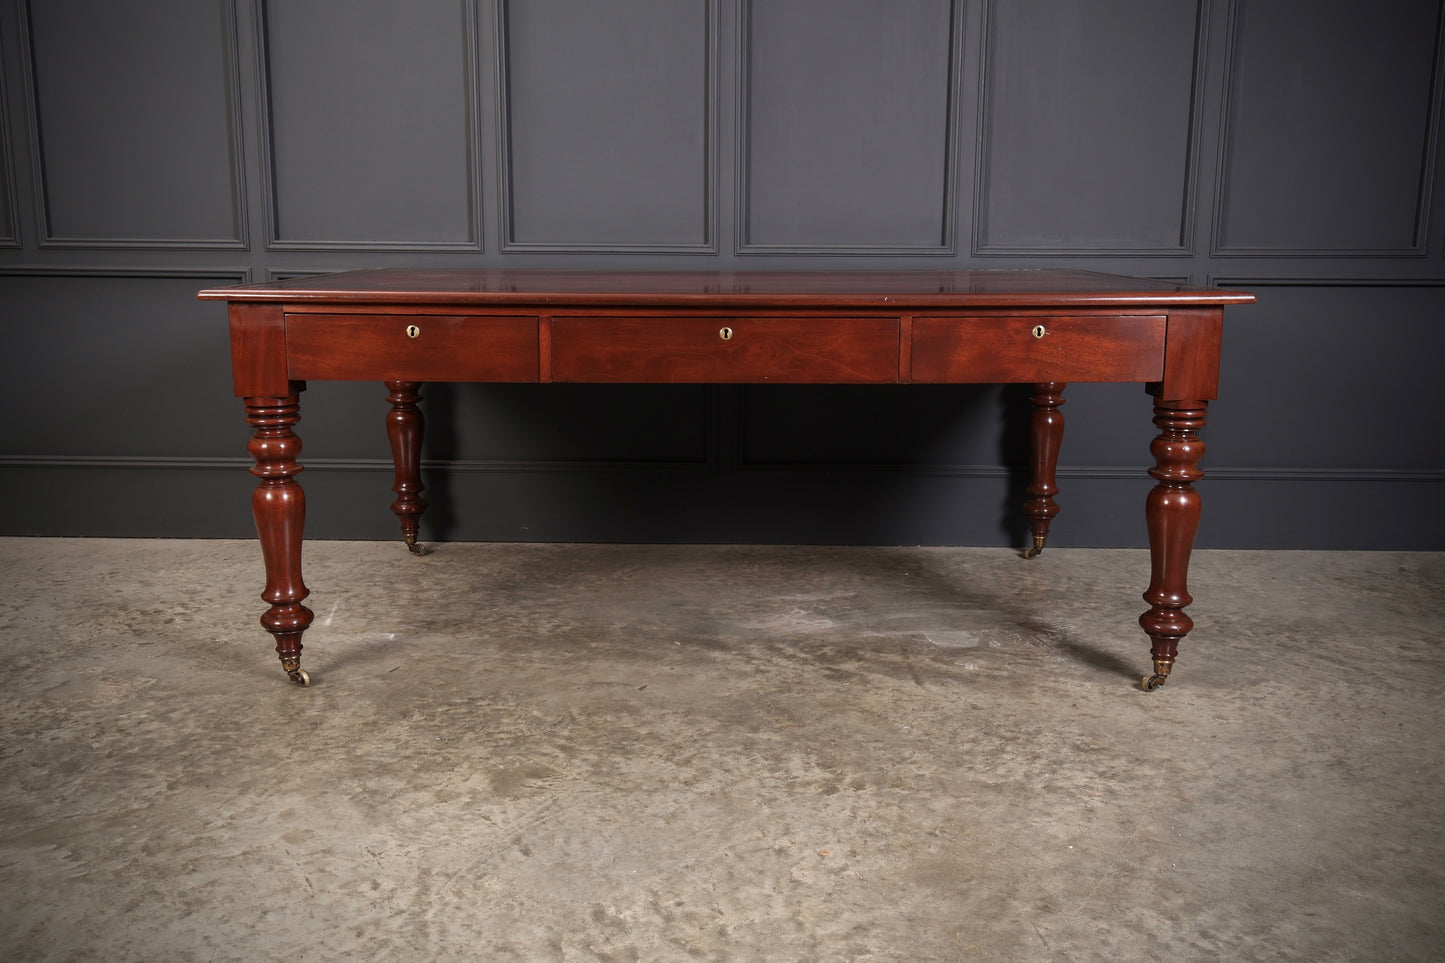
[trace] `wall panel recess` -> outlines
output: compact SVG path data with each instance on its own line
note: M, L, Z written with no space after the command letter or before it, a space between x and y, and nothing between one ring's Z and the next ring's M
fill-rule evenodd
M110 4L70 0L40 0L25 5L26 29L21 39L26 74L28 121L42 247L245 248L246 242L241 166L241 131L235 9L232 0L147 0Z
M754 385L744 387L739 458L744 466L753 468L798 465L868 469L920 468L965 471L977 466L996 464L1003 449L1008 411L998 385L905 385L832 386Z
M712 253L716 250L715 181L717 14L711 0L616 0L603 4L585 0L498 0L503 247L505 251Z
M404 5L384 0L258 0L266 115L263 136L271 249L426 250L481 250L480 201L476 164L478 94L476 25L470 0L412 0Z
M1205 30L1209 3L1162 3L1152 0L1060 4L1051 0L1013 0L987 4L977 173L974 254L1188 254Z
M1257 293L1258 303L1227 310L1219 399L1211 405L1208 465L1235 471L1286 470L1295 476L1365 471L1373 477L1436 472L1445 481L1445 458L1434 400L1438 392L1438 359L1445 354L1445 282L1231 278L1222 283Z
M0 325L7 334L7 354L26 362L9 368L0 386L0 404L8 411L44 410L43 417L7 419L0 431L0 465L13 465L17 460L46 467L82 462L118 467L146 467L158 459L168 464L224 457L244 460L246 431L240 404L230 393L228 337L225 306L194 300L197 288L245 282L245 272L135 267L124 269L0 270Z
M19 216L16 202L12 148L10 132L9 95L6 70L0 68L0 248L20 248L19 229Z
M947 255L953 253L955 208L956 100L961 4L947 0L909 0L880 4L866 0L743 0L739 37L738 253L752 254L888 254Z
M1317 0L1306 17L1287 4L1239 0L1233 6L1214 242L1216 255L1324 255L1385 256L1423 253L1430 184L1441 114L1441 3L1436 0L1380 0L1365 5L1342 0Z

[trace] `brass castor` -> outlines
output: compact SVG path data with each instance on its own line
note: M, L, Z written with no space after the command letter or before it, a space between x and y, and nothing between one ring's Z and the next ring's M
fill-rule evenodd
M307 670L299 668L288 670L288 677L295 683L303 687L309 687L311 683L311 678Z
M1044 549L1047 536L1033 535L1033 545L1024 550L1023 555L1024 559L1034 559L1040 555Z
M407 546L410 553L416 556L423 556L429 553L426 545L416 542L408 542Z
M1148 692L1153 691L1161 686L1166 682L1173 663L1173 659L1154 659L1154 674L1143 677L1141 684L1144 691Z

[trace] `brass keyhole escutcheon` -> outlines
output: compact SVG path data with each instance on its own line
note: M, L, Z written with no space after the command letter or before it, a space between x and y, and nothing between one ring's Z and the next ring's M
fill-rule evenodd
M406 336L410 339L415 339L419 337L421 330L417 325L413 324L407 326L405 330Z
M719 334L720 339L724 341L730 341L734 335L734 330L730 327L724 327L720 329Z
M1032 336L1036 339L1042 339L1047 333L1046 327L1040 323L1032 328Z

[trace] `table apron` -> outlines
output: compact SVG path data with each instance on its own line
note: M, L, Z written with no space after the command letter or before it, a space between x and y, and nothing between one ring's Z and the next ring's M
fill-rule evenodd
M1168 318L1163 314L1052 314L1048 313L806 316L733 314L633 315L431 313L367 312L338 313L288 311L285 316L286 374L293 380L364 380L619 383L892 383L1158 382L1163 376Z

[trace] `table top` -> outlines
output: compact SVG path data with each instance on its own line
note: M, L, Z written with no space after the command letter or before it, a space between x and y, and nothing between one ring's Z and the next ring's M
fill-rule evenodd
M1218 306L1253 302L1252 293L1189 286L1175 282L1073 270L889 271L849 270L804 272L594 271L501 269L373 269L203 290L200 299L245 302L489 305L617 305L658 307L751 306L858 307L1077 307Z

